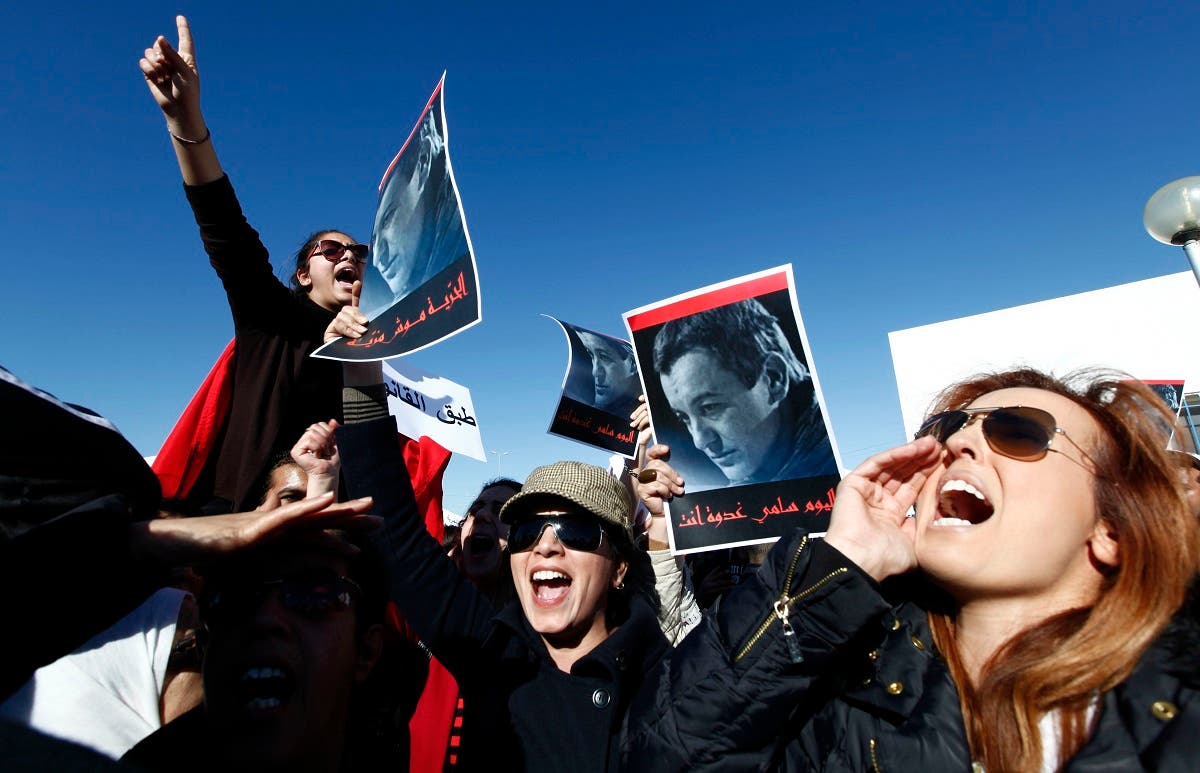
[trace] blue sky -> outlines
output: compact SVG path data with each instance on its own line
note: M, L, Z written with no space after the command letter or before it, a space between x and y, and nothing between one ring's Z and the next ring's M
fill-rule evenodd
M169 140L136 64L157 33L174 35L174 13L188 14L196 40L206 114L219 155L279 271L307 232L332 226L368 240L377 183L444 69L452 159L480 266L484 323L412 359L417 366L471 386L487 449L503 451L502 472L522 478L536 465L567 457L603 463L605 454L546 434L568 356L560 331L539 313L622 336L621 312L703 285L788 262L794 263L800 305L844 460L849 466L903 438L886 332L1187 269L1182 253L1154 243L1140 226L1144 200L1171 178L1197 173L1194 81L1185 32L1200 23L1200 8L1183 3L794 4L620 4L502 8L499 4L255 3L207 0L192 7L150 2L21 4L7 10L0 63L3 226L14 248L0 302L7 329L0 362L20 377L113 419L143 454L153 454L233 331L223 292L209 267L181 190ZM497 464L454 459L446 478L446 506L460 512Z

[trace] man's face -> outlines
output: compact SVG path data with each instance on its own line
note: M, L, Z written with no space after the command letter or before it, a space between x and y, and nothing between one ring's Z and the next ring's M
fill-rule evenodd
M261 505L256 510L269 510L304 499L306 495L307 485L307 474L296 464L285 464L271 471L268 483L268 487Z
M764 372L753 387L748 388L709 351L701 349L690 352L679 358L671 369L662 375L662 385L669 404L679 420L686 426L696 447L705 453L730 481L750 479L767 460L782 430L779 406L783 396L773 393L768 374Z
M626 400L632 395L636 395L638 389L636 372L628 359L608 341L597 336L580 333L580 338L589 349L591 355L596 407L605 408Z
M343 586L335 579L349 574L346 559L325 549L294 543L244 560L212 580L218 604L205 608L210 634L203 666L205 713L227 748L236 752L240 761L264 766L336 763L342 752L352 689L368 675L377 655L381 629L377 624L361 634L356 627L358 593L343 593L339 598L351 600L349 605L312 603L313 594L306 605L280 586L262 585L263 580L285 579L291 587L329 591Z

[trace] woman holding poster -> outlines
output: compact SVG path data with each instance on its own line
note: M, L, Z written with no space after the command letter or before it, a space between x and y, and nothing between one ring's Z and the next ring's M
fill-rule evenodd
M369 249L341 231L328 229L314 232L297 251L290 290L274 276L267 251L243 215L231 185L220 164L200 106L200 87L192 37L186 18L178 16L179 51L160 35L139 62L151 95L163 112L188 197L207 253L226 290L235 325L236 343L227 372L232 389L223 428L216 429L221 439L206 459L190 498L213 509L250 509L268 460L281 453L313 423L341 417L341 373L338 364L309 358L309 354L326 340L339 336L356 338L366 330L366 318L354 307ZM190 492L167 492L182 497Z
M1191 770L1200 751L1200 659L1195 655L1200 633L1194 613L1177 614L1196 575L1200 538L1165 448L1172 418L1145 385L1111 374L1082 373L1064 382L1029 369L976 377L945 390L913 442L870 458L841 481L825 540L812 539L802 528L779 542L753 582L740 585L676 650L652 706L633 720L627 760L636 769L920 770L924 771Z

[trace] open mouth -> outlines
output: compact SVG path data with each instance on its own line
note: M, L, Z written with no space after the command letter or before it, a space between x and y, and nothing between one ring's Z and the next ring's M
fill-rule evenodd
M994 507L985 494L972 484L962 480L951 479L944 482L939 492L937 514L931 526L963 526L968 527L980 524L989 519L994 514Z
M275 666L253 666L245 669L239 679L237 695L239 703L245 711L253 715L267 715L279 710L292 695L295 685L294 677L289 671Z
M351 266L347 264L336 271L335 276L335 282L351 285L358 280L357 271Z
M543 607L552 607L562 602L568 594L572 581L571 577L559 571L553 570L539 570L532 573L531 578L534 600L537 605Z
M498 543L496 537L488 535L473 535L467 539L466 544L467 552L473 556L478 556L486 554L494 550Z

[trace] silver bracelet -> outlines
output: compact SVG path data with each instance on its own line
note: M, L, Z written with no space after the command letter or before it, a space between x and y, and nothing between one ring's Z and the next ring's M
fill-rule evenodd
M207 127L204 136L199 139L194 140L185 138L178 135L168 129L170 136L175 140L184 145L200 145L210 140L211 136L211 131Z

